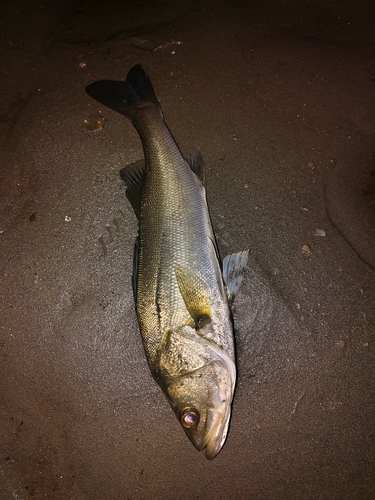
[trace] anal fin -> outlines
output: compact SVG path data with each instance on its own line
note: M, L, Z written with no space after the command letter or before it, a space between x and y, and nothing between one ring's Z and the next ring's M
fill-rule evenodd
M141 201L143 185L143 181L145 170L145 160L139 160L134 163L130 164L123 168L120 172L121 177L125 183L127 187L126 192L126 196L131 204L134 211L139 220L140 215Z

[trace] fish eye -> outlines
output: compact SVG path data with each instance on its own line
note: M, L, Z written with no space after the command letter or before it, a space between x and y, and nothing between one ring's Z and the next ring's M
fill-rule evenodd
M199 413L197 409L192 407L185 407L180 413L180 421L184 428L190 428L198 424L200 417Z

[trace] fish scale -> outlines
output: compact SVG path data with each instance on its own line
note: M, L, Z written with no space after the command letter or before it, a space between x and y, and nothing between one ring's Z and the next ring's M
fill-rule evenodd
M236 379L235 356L231 303L240 285L247 260L247 251L224 258L222 270L206 201L203 164L199 153L188 163L184 158L166 124L151 83L141 66L137 65L129 71L126 82L103 80L90 85L85 89L91 97L129 118L140 135L145 159L144 164L138 162L123 169L121 175L127 186L126 194L138 218L139 228L134 254L133 288L137 314L146 356L151 372L163 391L189 439L199 451L204 449L207 459L213 459L223 446L227 434Z
M216 285L209 250L209 237L213 238L205 200L203 187L182 156L167 127L157 111L152 114L147 110L147 117L153 121L153 137L148 136L149 126L144 127L141 112L138 118L141 124L136 127L140 135L145 151L146 164L150 165L145 176L142 199L143 210L140 220L140 248L137 286L139 297L137 304L137 311L141 327L143 339L149 356L149 364L153 366L156 356L157 344L161 339L166 328L180 325L185 323L189 315L182 297L175 276L174 265L177 261L183 266L199 265L197 272L206 279L208 290ZM156 308L157 303L163 312L162 318ZM153 319L156 315L159 320L157 324Z

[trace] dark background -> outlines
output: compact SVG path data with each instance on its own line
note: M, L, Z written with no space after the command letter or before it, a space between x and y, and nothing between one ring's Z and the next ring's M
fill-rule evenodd
M374 94L374 1L202 1L182 2L52 1L0 1L1 271L0 499L153 499L375 499L374 431L375 231ZM132 256L136 222L119 176L119 169L143 156L139 139L129 121L91 100L84 92L85 85L102 78L125 79L129 68L140 62L150 74L168 124L185 155L200 149L206 161L208 201L222 256L250 247L250 259L235 312L238 365L238 382L230 431L222 452L210 463L192 447L148 370L137 325L131 290ZM105 126L97 132L88 129L84 120L105 118Z

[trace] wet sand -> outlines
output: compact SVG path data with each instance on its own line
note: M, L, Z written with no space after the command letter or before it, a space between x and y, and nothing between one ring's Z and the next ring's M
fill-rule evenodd
M115 1L50 2L2 2L0 6L2 52L0 107L1 241L0 498L96 500L151 499L369 499L375 497L374 436L375 231L374 96L375 66L372 2L193 2L176 6L174 2L131 2L119 7ZM221 256L250 248L249 261L235 313L238 380L229 435L222 452L210 462L190 444L148 369L135 315L131 286L133 244L138 227L119 174L121 168L143 156L138 135L127 120L90 99L83 88L97 79L125 79L129 68L141 62L151 77L167 123L186 156L200 148L206 164L208 201ZM104 118L104 126L98 131L88 130L84 120Z

